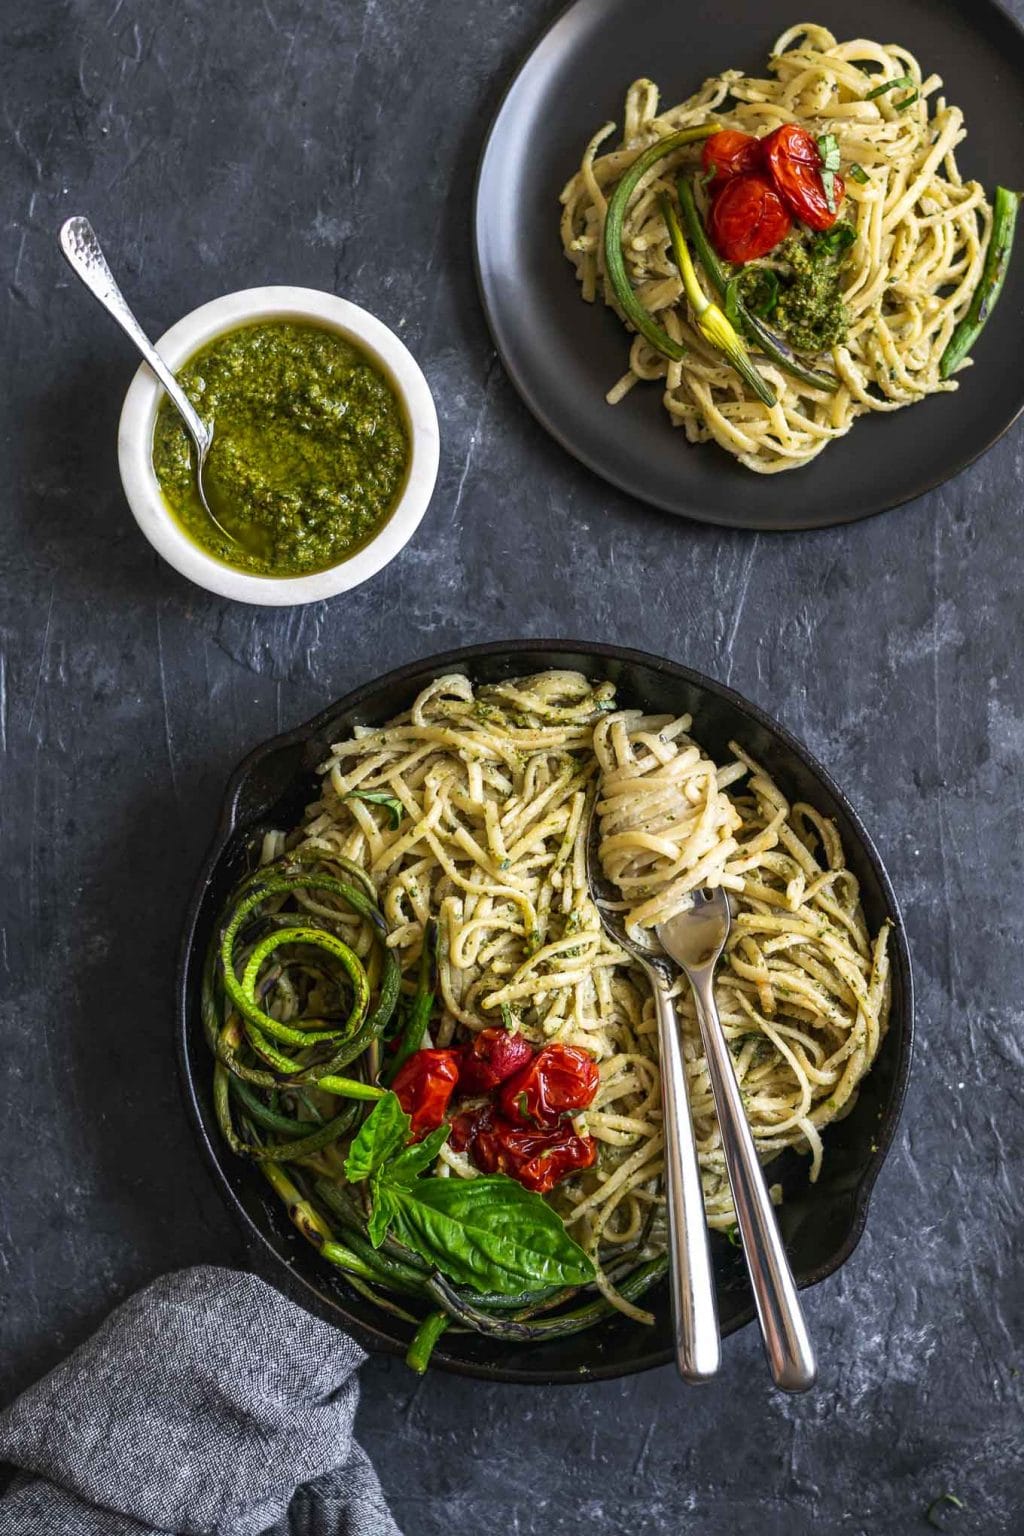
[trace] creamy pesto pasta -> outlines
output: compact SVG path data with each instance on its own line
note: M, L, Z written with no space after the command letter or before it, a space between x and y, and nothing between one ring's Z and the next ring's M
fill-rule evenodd
M649 928L680 911L694 888L722 886L731 893L732 928L715 980L716 998L758 1151L766 1161L789 1145L811 1153L811 1180L821 1171L823 1127L848 1112L884 1036L889 1008L888 929L871 939L860 904L857 881L847 867L836 827L808 804L790 805L774 782L734 741L732 762L717 770L686 735L692 722L625 712L602 721L595 730L595 750L601 770L601 858L605 872L624 891L627 926ZM684 1030L686 1068L711 1226L731 1225L733 1211L711 1090L688 983L681 977L671 989ZM727 821L720 802L733 813Z
M541 1046L557 1042L584 1050L599 1066L598 1094L574 1123L600 1150L595 1165L564 1180L547 1197L597 1265L597 1286L620 1310L644 1322L651 1316L617 1291L617 1254L646 1258L664 1251L662 1195L663 1152L656 1025L644 973L606 935L587 888L586 849L590 805L597 799L605 828L604 860L641 925L678 906L696 883L723 883L735 894L736 921L718 981L718 997L758 1147L765 1159L788 1146L812 1153L811 1177L821 1165L821 1128L848 1110L884 1034L888 997L885 932L871 941L835 827L808 806L789 806L777 787L737 745L729 762L717 768L690 737L691 718L651 717L617 707L613 686L570 672L549 671L530 678L476 687L461 673L439 678L422 692L407 713L379 728L357 728L322 765L322 793L295 834L271 834L263 854L347 859L364 871L379 894L391 948L410 987L414 984L430 920L436 919L439 1005L421 1043L441 1049L497 1023ZM690 1001L681 984L674 991L682 1026L710 1223L728 1229L734 1220L707 1078ZM471 1179L479 1173L468 1154L443 1145L434 1172L442 1178ZM352 912L346 940L361 955L369 954L372 936Z
M637 334L630 349L628 369L606 396L613 405L641 380L663 380L663 405L690 442L715 441L751 470L769 474L805 465L866 413L895 411L934 393L958 388L940 369L941 360L982 276L993 214L980 183L963 180L955 155L966 134L963 112L944 96L940 77L927 73L905 48L861 38L840 42L824 27L801 23L777 38L763 78L725 69L681 104L663 110L656 84L645 78L628 87L621 139L609 121L587 143L580 166L562 192L561 238L585 299L617 307L605 270L603 235L609 196L616 183L646 148L682 128L710 123L760 138L789 122L804 126L818 141L834 139L846 188L840 217L853 227L838 281L846 316L843 337L811 361L834 377L832 391L800 380L754 349L753 360L776 396L775 405L764 404L701 334L683 294L659 197L670 192L679 173L700 167L700 144L679 147L642 177L629 205L622 236L628 275L644 308L686 353L674 362ZM698 186L698 198L706 214L710 193ZM760 263L780 270L781 253Z

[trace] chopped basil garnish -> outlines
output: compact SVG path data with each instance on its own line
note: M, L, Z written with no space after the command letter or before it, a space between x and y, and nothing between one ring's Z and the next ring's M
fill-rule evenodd
M857 163L853 163L849 169L849 174L851 178L861 185L867 184L870 179L868 173Z
M909 88L911 94L893 103L896 110L902 112L918 100L920 93L912 78L908 76L902 76L890 81L885 82L868 92L865 99L872 100L896 89Z
M384 807L388 813L392 829L398 830L405 812L402 802L395 797L383 792L354 789L343 794L342 799L358 799L368 803Z
M818 138L817 143L822 162L822 182L829 213L836 213L835 182L835 174L840 168L840 151L838 141L834 134L829 133Z
M519 1032L520 1022L509 1004L503 1003L500 1008L503 1024L508 1033L515 1034Z
M838 141L835 135L830 133L819 137L817 141L823 164L825 168L834 172L840 168L840 153Z
M817 249L836 255L842 255L856 242L856 232L852 225L845 221L839 221L829 230L819 235L816 241Z

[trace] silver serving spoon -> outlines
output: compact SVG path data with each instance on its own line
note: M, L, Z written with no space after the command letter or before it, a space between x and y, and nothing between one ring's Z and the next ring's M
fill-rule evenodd
M816 1375L815 1358L794 1281L742 1101L739 1086L713 994L713 973L730 931L730 906L724 888L694 892L692 907L655 928L656 937L666 953L679 965L691 983L722 1139L722 1146L741 1240L769 1365L776 1386L791 1393L812 1388Z
M664 955L647 949L628 934L620 915L607 905L620 895L603 877L598 857L599 830L595 799L588 828L587 875L590 893L607 934L639 962L647 975L655 1002L661 1063L667 1206L669 1223L674 1331L677 1368L684 1381L695 1384L711 1379L720 1369L721 1347L699 1163L687 1091L679 1028L669 991L673 979L672 968Z
M62 253L76 275L134 343L160 381L183 420L196 449L196 481L199 496L205 511L219 531L234 545L239 542L223 525L212 511L203 480L203 472L213 437L213 426L203 422L174 376L145 334L127 303L109 267L97 237L88 219L83 216L73 216L62 225L59 236Z

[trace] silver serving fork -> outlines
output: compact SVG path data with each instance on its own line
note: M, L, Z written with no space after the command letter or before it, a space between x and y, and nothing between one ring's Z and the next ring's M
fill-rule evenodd
M591 809L587 845L587 876L590 893L607 934L642 965L650 983L656 1008L661 1066L667 1202L671 1257L671 1278L676 1360L681 1377L692 1385L709 1380L720 1370L721 1351L716 1302L696 1144L689 1104L678 1021L668 992L673 980L672 969L664 954L646 948L629 935L619 914L608 906L619 895L604 878L598 858L599 830L595 801Z
M722 887L694 892L692 906L654 929L661 947L684 972L691 984L721 1133L723 1151L741 1240L769 1365L776 1385L788 1392L806 1391L815 1384L815 1360L800 1302L743 1105L735 1072L713 994L713 973L728 937L731 919L728 895Z

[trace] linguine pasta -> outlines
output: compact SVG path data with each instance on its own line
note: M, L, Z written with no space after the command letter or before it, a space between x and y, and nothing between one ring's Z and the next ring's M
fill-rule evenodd
M357 728L324 763L322 790L298 834L271 834L263 856L274 859L286 845L355 861L376 886L390 931L387 941L412 987L429 919L437 918L440 1005L423 1043L443 1047L502 1020L535 1044L561 1042L587 1050L600 1066L598 1095L576 1124L600 1144L598 1164L560 1183L549 1198L597 1264L598 1286L624 1312L646 1322L650 1315L619 1294L605 1272L616 1254L650 1255L664 1249L661 1217L663 1154L656 1024L644 974L606 935L586 884L586 841L590 805L600 793L605 835L603 854L640 924L660 920L695 884L722 882L735 894L737 917L716 987L758 1149L766 1159L788 1145L812 1152L812 1178L821 1163L821 1128L847 1110L879 1047L887 1011L886 934L871 942L835 827L807 806L790 807L765 773L736 747L734 760L719 770L689 737L690 721L617 710L612 683L593 684L578 673L551 671L529 678L477 688L461 674L439 678L422 692L408 712L380 728ZM711 1225L728 1229L734 1217L690 998L676 989ZM473 1178L477 1172L466 1156L444 1145L435 1171L442 1177ZM332 919L349 923L348 943L365 956L372 940L359 917L331 910ZM391 798L402 806L397 828L378 802L354 797L352 791Z
M764 79L727 69L678 106L660 111L659 90L649 79L638 80L627 90L623 139L608 150L615 123L604 123L586 146L580 167L562 192L562 241L586 300L615 304L603 270L602 238L608 197L615 183L645 148L678 129L708 123L762 137L784 123L797 122L816 136L835 135L844 173L854 165L865 180L847 174L843 214L857 233L842 270L841 290L850 321L847 338L816 359L839 380L835 394L800 381L759 355L755 364L778 395L773 407L763 404L697 331L685 303L658 198L670 190L681 169L696 166L700 147L685 146L658 163L637 187L623 228L627 270L644 307L687 352L680 362L670 361L638 334L631 345L628 370L606 397L614 405L640 380L664 380L664 407L691 442L715 441L755 472L772 473L804 465L866 413L894 411L936 392L957 389L956 381L940 377L941 358L982 274L993 216L980 183L962 180L955 154L966 133L961 109L946 101L938 75L926 75L907 49L860 38L840 43L824 26L793 26L776 41Z
M734 742L734 761L717 771L687 736L691 720L642 717L633 711L604 720L595 731L595 748L602 771L601 856L604 871L624 891L627 926L643 929L666 920L686 905L687 894L699 886L724 886L730 893L734 921L715 979L716 998L759 1155L766 1161L789 1146L811 1153L811 1180L821 1171L823 1127L851 1109L858 1084L873 1063L886 1027L889 1004L887 927L872 941L835 826L807 804L790 805L765 771ZM711 1090L688 983L681 976L671 990L683 1027L689 1092L711 1226L730 1225L733 1211ZM726 821L720 806L724 800L734 819Z

